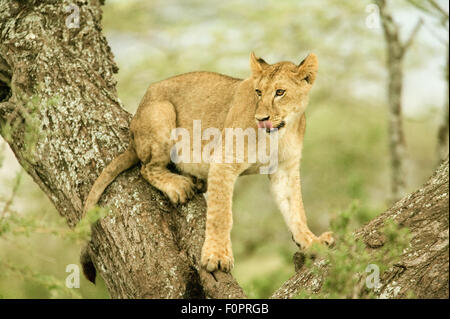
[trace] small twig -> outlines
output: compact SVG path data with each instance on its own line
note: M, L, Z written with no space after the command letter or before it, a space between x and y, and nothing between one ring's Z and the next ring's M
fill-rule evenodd
M23 172L23 170L20 170L17 176L13 187L12 192L9 199L6 201L1 213L0 214L0 218L3 218L9 210L11 205L12 205L15 198L17 194L20 184Z
M433 0L428 0L428 1L430 4L432 6L441 14L442 18L442 20L449 20L449 14Z
M443 45L446 46L448 46L449 42L440 36L431 28L427 25L425 23L425 27L435 39Z
M422 18L420 18L417 22L413 30L407 40L402 46L402 50L404 54L412 44L415 38L423 24L424 23Z

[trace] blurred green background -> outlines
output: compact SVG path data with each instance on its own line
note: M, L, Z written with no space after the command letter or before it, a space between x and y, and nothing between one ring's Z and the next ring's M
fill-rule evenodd
M104 5L103 30L111 46L120 70L117 76L119 96L125 109L133 114L149 84L177 74L198 70L214 71L238 77L249 77L248 57L252 50L271 64L285 59L298 63L311 51L319 56L319 72L307 112L307 127L301 169L303 196L310 227L317 234L328 229L330 219L353 204L373 217L389 206L389 161L387 133L387 71L385 67L385 43L381 29L367 24L369 1L231 0L154 0L148 1L110 0ZM102 280L95 286L83 278L79 289L65 288L67 264L77 264L82 242L76 238L42 192L21 169L5 142L0 141L0 298L110 298ZM407 148L406 164L408 191L416 190L431 174L437 163L437 128L442 118L446 89L444 70L447 48L432 35L446 36L438 24L405 1L390 1L392 11L401 28L403 38L410 32L419 17L424 17L427 27L422 29L406 57L403 99L405 132ZM296 247L270 194L267 176L242 176L237 183L233 204L234 224L232 235L235 258L234 275L250 297L267 297L294 273L292 257ZM15 218L2 216L5 204L11 208ZM438 1L440 5L448 9L447 1Z

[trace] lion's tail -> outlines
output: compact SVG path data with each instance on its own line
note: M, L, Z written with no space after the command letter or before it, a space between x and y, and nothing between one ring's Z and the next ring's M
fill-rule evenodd
M105 168L97 179L92 187L88 196L86 200L83 212L83 216L91 209L96 205L100 197L106 188L120 173L137 164L139 160L136 153L131 146L125 151L116 158Z

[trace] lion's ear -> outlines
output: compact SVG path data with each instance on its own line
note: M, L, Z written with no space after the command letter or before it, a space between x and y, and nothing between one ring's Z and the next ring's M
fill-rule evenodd
M312 53L311 52L298 66L297 72L299 77L301 77L302 80L306 80L309 84L313 84L316 78L317 73L318 69L318 59L316 55Z
M268 66L268 63L266 62L261 58L257 58L254 53L255 52L251 52L250 57L250 65L251 71L253 75L258 75L263 71L266 66Z

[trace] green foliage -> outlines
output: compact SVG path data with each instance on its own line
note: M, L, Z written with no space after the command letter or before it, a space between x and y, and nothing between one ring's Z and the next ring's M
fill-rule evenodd
M0 261L0 265L2 269L6 270L7 272L0 275L0 276L4 276L13 274L25 281L30 281L44 288L48 292L48 297L52 299L69 298L74 299L78 299L82 298L80 293L75 289L68 288L63 281L51 275L48 275L34 271L28 267L22 267L15 265L10 264L6 262Z
M42 193L25 173L21 170L11 179L8 196L3 196L0 192L0 294L2 298L105 298L109 297L103 282L100 277L95 286L82 277L80 288L66 288L65 279L68 275L65 271L66 265L78 263L80 250L90 235L90 223L105 215L104 210L95 209L89 213L82 226L74 230L70 229L62 218L57 213L48 200L42 197ZM23 202L24 194L31 207L17 210L17 202Z
M254 279L243 285L243 288L247 293L248 298L269 298L273 293L277 289L292 275L291 271L281 268L283 269L274 270L265 273L264 276L259 276Z
M375 249L368 249L362 240L356 240L353 232L360 223L368 221L372 216L366 211L359 209L358 205L354 204L332 221L331 228L334 233L336 241L336 246L330 249L317 245L312 247L311 254L324 259L328 266L327 274L319 294L311 294L305 291L299 294L298 298L377 298L376 289L367 287L365 283L367 267L372 264L378 267L381 279L386 270L399 258L410 243L411 237L407 228L402 228L392 220L386 220L384 226L380 232L384 243L382 247ZM315 275L320 275L323 270L311 258L307 258L305 264Z

